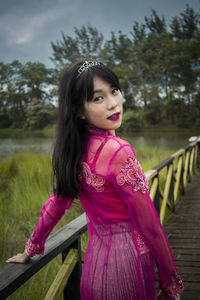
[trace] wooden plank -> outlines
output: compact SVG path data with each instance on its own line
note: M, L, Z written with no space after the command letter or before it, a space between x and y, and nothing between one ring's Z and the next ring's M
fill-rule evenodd
M175 244L179 244L180 246L181 242L183 246L185 242L188 248L188 246L191 242L191 245L200 245L200 240L199 236L198 238L191 238L189 235L188 238L183 238L182 236L176 237L168 236L168 240L169 242Z
M157 165L152 169L154 169L158 171L159 171L171 163L173 163L171 162L175 159L173 157L169 157L162 162Z
M200 256L198 255L192 254L194 255L188 254L190 255L186 254L177 254L175 253L174 255L175 261L184 261L199 262L200 260Z
M169 227L176 226L178 227L176 228L182 227L184 226L188 228L191 227L192 229L194 228L198 228L200 224L200 222L198 218L193 217L193 220L189 220L191 221L187 222L187 225L185 222L187 221L182 220L184 219L179 219L177 218L172 220L172 223L171 221ZM167 225L166 229L168 227ZM192 214L191 217L192 219ZM188 217L190 217L189 215Z
M183 154L185 151L184 149L179 149L179 150L172 154L171 157L175 158Z
M181 251L185 251L181 253L186 253L190 251L191 254L194 253L198 254L198 252L200 256L200 246L194 243L192 244L186 244L182 245L184 244L180 245L179 243L169 243L171 244L171 248L174 249L180 249Z
M70 250L61 267L55 278L46 295L44 299L45 300L58 300L62 292L63 292L68 280L71 273L79 259L78 250L76 249L70 249Z
M150 170L149 169L146 173L145 171L145 175L148 181L150 180L157 175L157 170L153 169Z
M194 256L192 255L196 255L198 258L198 255L200 260L200 250L197 248L181 248L176 245L172 245L174 244L170 245L170 246L172 250L172 251L175 255L180 254L185 255L183 254Z
M49 237L46 242L46 249L44 255L39 255L35 257L31 258L29 262L25 264L16 264L12 263L7 265L0 270L0 300L4 299L14 292L17 289L44 266L48 263L55 257L66 249L72 244L76 241L78 235L85 232L87 230L86 219L85 213L80 216L71 222Z
M178 231L177 230L173 232L169 231L170 232L165 232L168 239L168 240L173 239L180 239L181 237L186 240L189 239L198 240L195 242L198 242L199 237L197 237L198 233L198 232L192 234L190 231L186 232Z
M183 280L184 285L185 289L181 296L181 300L193 300L200 299L200 236L199 234L200 224L200 174L198 171L197 174L193 179L191 184L185 188L185 196L182 196L180 200L176 206L175 213L171 215L164 229L168 238L177 267Z
M195 300L199 300L200 298L200 294L196 291L183 291L182 295L181 293L181 298L179 299L184 300L193 300L191 299Z
M186 281L187 282L191 282L196 283L198 284L200 280L200 275L198 274L193 273L187 274L181 273L181 277L184 282ZM200 291L200 286L199 289Z
M182 266L178 268L180 269L179 270L183 275L183 273L188 274L195 274L193 273L200 275L200 267L193 266L195 267L187 266Z
M171 183L173 172L173 164L170 164L169 168L168 169L166 181L164 191L163 200L161 205L160 216L161 223L163 223L163 222L165 215L166 208L167 202L169 198L169 195Z
M185 267L200 267L200 261L196 261L192 262L193 261L182 261L176 260L176 264L179 268L180 266Z
M195 282L189 281L185 281L184 283L185 291L196 291L200 292L200 285L199 285ZM190 300L192 300L191 298ZM194 300L196 300L195 298Z
M158 178L155 178L153 181L153 182L150 192L150 198L152 199L153 203L157 192L158 184Z
M165 228L169 229L174 230L172 229L179 230L185 230L183 231L188 230L186 231L190 230L191 232L195 231L198 231L199 228L194 226L193 227L189 224L185 224L185 227L184 224L179 224L179 226L178 226L175 224L167 224L169 225Z
M182 244L183 246L184 242L186 244L191 244L189 243L193 244L195 243L196 245L200 245L200 238L196 239L198 238L190 239L192 238L182 238L182 236L176 237L170 237L172 236L168 237L169 242L175 244L180 244L178 245Z

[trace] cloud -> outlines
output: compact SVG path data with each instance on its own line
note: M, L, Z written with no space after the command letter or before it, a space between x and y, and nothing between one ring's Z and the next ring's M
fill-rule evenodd
M5 30L7 35L7 41L8 45L14 45L12 44L21 45L26 45L32 43L34 40L36 38L48 28L48 24L63 16L63 10L61 9L53 9L55 10L51 10L35 14L35 15L23 17L20 21L19 19L17 24L15 24L7 21ZM8 21L8 16L7 19Z
M51 54L52 49L50 43L55 41L61 39L61 31L70 36L74 37L74 27L81 28L81 26L90 23L104 34L105 39L110 39L111 31L117 32L121 29L123 33L128 34L132 27L134 21L144 22L144 16L150 15L150 8L154 8L158 11L159 15L164 13L167 18L178 14L185 8L185 4L188 0L170 0L166 1L162 0L139 0L126 0L126 6L123 1L109 0L96 1L92 0L75 0L77 1L66 0L0 0L0 60L8 63L16 58L22 62L31 61L40 61L48 64L52 64L48 58ZM197 12L199 8L199 0L189 0L190 4Z

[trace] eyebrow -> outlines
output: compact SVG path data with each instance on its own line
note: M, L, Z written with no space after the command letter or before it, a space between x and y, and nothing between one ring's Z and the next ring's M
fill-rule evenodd
M93 94L98 93L102 93L104 91L102 90L95 90L94 89Z
M99 90L95 90L94 89L93 94L98 93L103 93L105 91L100 89ZM111 89L115 87L114 86L110 86Z

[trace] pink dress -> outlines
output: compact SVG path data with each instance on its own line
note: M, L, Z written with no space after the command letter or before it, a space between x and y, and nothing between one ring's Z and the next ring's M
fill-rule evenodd
M156 211L148 193L148 184L143 171L135 156L134 150L127 141L113 135L107 130L90 128L90 132L88 138L87 151L82 161L82 170L79 175L82 186L80 201L86 213L88 224L89 240L83 268L80 286L82 300L154 300L156 296L155 284L154 261L157 267L159 276L159 287L168 295L169 299L176 299L183 290L183 285L177 269L165 234ZM42 208L41 216L32 235L26 245L26 251L29 256L43 253L46 239L53 228L73 202L71 199L57 197L54 193Z

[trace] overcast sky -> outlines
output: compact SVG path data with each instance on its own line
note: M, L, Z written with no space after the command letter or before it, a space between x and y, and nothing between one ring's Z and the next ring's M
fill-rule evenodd
M61 31L70 36L74 35L74 27L78 28L89 23L101 31L106 39L109 39L111 31L117 32L119 29L128 34L132 27L134 21L143 22L145 16L149 16L152 8L158 12L159 16L164 15L167 21L184 10L187 2L196 12L200 12L200 0L109 0L20 0L0 0L0 61L8 63L16 59L23 63L30 61L37 61L45 63L48 67L52 67L53 65L49 58L52 54L51 41L61 40Z

